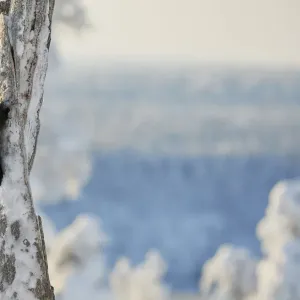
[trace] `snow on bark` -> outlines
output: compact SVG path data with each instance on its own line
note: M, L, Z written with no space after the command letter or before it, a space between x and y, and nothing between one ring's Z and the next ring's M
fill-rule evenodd
M1 93L0 116L1 120L0 137L0 153L1 173L0 200L0 299L6 300L10 299L43 300L54 299L54 294L49 280L45 247L41 219L35 214L29 181L29 176L34 158L39 128L39 112L43 96L43 88L47 67L47 58L50 40L50 31L54 0L13 0L5 1L6 5L0 5L0 87Z

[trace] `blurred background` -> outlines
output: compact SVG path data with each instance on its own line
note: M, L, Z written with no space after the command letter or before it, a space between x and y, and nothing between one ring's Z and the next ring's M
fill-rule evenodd
M50 275L58 300L164 300L168 299L235 300L300 300L300 288L296 279L300 277L300 183L297 178L300 174L300 2L296 0L108 0L56 0L53 33L43 107L41 113L42 125L37 155L31 181L38 212L43 216L47 243Z

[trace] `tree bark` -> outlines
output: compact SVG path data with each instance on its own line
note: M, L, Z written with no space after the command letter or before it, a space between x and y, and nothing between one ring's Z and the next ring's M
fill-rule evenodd
M29 180L29 176L34 160L40 125L39 114L43 98L43 88L47 69L48 53L50 43L52 14L54 6L54 0L10 0L0 2L0 300L7 300L15 299L22 300L54 300L54 293L49 280L46 252L41 220L35 213Z

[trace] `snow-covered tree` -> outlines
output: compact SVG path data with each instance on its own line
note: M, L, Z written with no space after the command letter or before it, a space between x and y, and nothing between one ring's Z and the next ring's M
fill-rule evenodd
M245 299L255 292L256 286L256 278L255 273L256 265L256 261L246 249L235 247L231 245L223 245L218 250L214 257L206 262L202 271L202 277L200 283L200 290L201 294L205 300L241 300Z
M262 249L264 256L258 265L257 272L257 293L253 299L266 300L300 300L300 287L299 283L300 273L300 180L296 179L282 181L275 185L270 194L269 201L265 216L259 224L257 228L257 233L262 245Z
M49 281L46 253L41 220L35 213L29 180L30 172L32 168L35 155L40 124L39 119L39 113L43 98L43 89L46 73L51 30L51 23L54 6L54 0L8 0L0 2L0 82L1 98L0 163L1 167L0 206L0 298L4 300L12 299L41 300L49 300L55 297Z
M51 66L58 66L60 62L60 57L58 47L58 45L55 40L55 35L60 33L62 26L72 30L78 34L81 30L87 28L89 25L87 15L87 11L82 0L56 0L56 8L54 12L53 19L53 30L54 42L51 47L50 56Z
M110 286L115 300L165 300L169 299L169 291L166 286L162 282L162 278L166 271L166 265L157 251L149 251L146 255L145 261L136 267L132 267L128 259L126 258L120 258L110 276Z
M67 26L72 29L79 30L87 26L88 25L87 16L87 12L82 0L57 0L56 3L56 8L53 17L53 21L63 25Z
M87 215L79 215L74 222L54 237L48 251L49 271L50 278L55 290L56 295L60 295L60 299L82 299L82 293L92 292L92 290L96 290L96 284L103 274L104 270L104 265L102 253L100 251L107 241L106 235L102 232L100 224L97 218Z
M201 292L205 299L224 300L246 299L247 300L300 300L300 287L299 283L300 273L300 179L282 181L276 184L270 193L269 200L269 204L266 210L266 214L257 227L257 235L261 242L263 257L257 264L246 250L237 249L232 246L222 246L218 251L215 257L206 263L203 269L203 275L200 284Z

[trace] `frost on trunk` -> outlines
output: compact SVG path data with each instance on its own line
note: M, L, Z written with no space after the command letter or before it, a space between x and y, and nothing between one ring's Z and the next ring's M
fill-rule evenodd
M54 0L1 0L0 5L0 134L0 300L12 299L25 300L54 300L54 294L49 280L46 255L41 220L35 213L29 181L29 177L35 154L37 139L39 131L39 112L43 97L43 88L47 67L47 59L50 42L50 31Z

